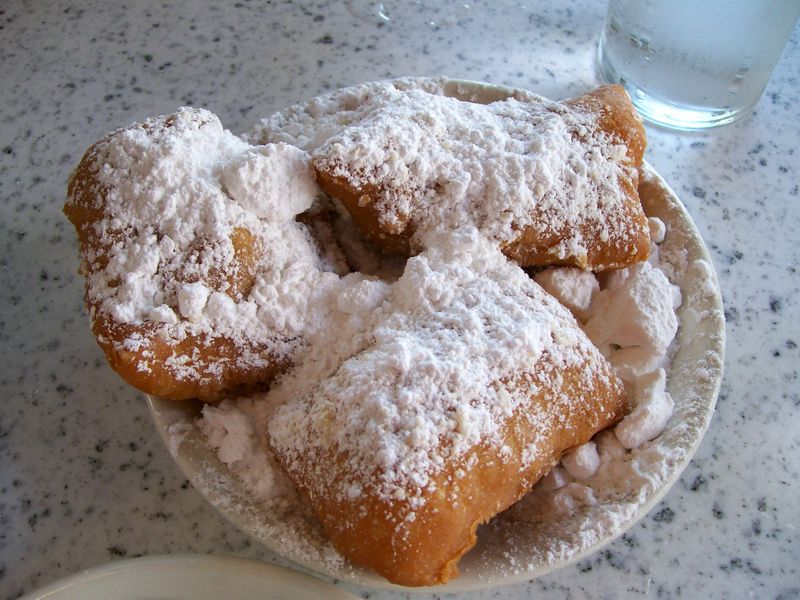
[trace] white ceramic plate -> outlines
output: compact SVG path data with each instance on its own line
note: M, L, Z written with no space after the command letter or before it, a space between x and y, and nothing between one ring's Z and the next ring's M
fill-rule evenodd
M229 557L194 555L173 555L138 558L114 562L84 571L58 581L23 597L19 600L221 600L309 600L313 599L354 600L355 596L330 584L295 571L258 561Z
M697 448L709 424L721 382L725 340L724 316L720 292L710 255L689 214L674 193L648 164L640 191L646 214L661 218L667 225L667 237L661 245L662 254L678 257L671 269L674 283L680 287L684 300L678 313L680 324L668 387L675 404L674 414L657 442L668 450L654 478L637 484L623 494L599 495L597 505L583 507L551 522L523 522L500 516L479 531L479 544L459 562L459 577L434 591L455 592L489 588L532 579L580 559L600 549L636 523L664 496L686 467ZM148 399L155 424L184 474L208 501L232 523L271 550L321 574L373 588L398 588L375 574L331 558L335 555L312 519L266 508L253 501L219 460L193 423L200 413L197 404ZM523 92L478 83L450 80L443 86L446 94L476 102L490 102ZM178 444L168 430L176 424L184 432Z

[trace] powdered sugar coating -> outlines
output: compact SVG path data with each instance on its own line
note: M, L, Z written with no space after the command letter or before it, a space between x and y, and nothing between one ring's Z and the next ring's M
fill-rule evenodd
M277 464L267 444L263 431L271 413L270 406L267 402L256 402L246 399L241 399L236 403L224 401L218 405L204 405L203 410L203 417L198 423L209 444L217 453L221 461L227 465L241 480L256 500L262 502L286 496L293 498L293 485L283 471Z
M413 230L412 246L428 247L424 234L430 230L453 230L468 223L478 226L484 234L504 246L516 240L522 230L534 230L539 238L558 237L565 231L577 232L563 237L552 259L588 256L588 242L579 232L593 229L604 242L627 233L632 226L623 208L628 199L619 181L635 177L633 168L626 164L626 147L597 127L597 114L543 99L521 102L513 98L483 106L419 89L401 89L389 84L377 89L348 115L348 126L311 152L315 169L346 181L355 189L378 189L370 200L383 228L394 235Z
M678 328L678 322L675 312L676 305L672 285L662 271L647 262L643 262L610 274L605 290L601 291L593 301L592 312L586 326L587 331L595 344L602 349L611 343L620 347L640 347L664 355Z
M561 460L562 465L569 475L576 479L586 479L594 474L599 466L600 461L595 442L590 441L574 449L563 456Z
M222 337L239 350L234 360L243 369L276 362L289 362L302 347L303 334L316 326L315 313L307 308L339 282L332 265L322 258L308 229L294 218L310 206L318 194L307 153L291 145L251 146L222 127L218 119L206 110L184 108L169 116L153 119L117 132L95 145L85 159L91 177L83 174L67 203L68 210L83 202L85 210L96 211L102 216L90 224L84 250L88 305L107 331L127 325L127 332L119 339L109 336L118 351L140 352L135 368L147 373L157 360L177 381L217 376L233 360L226 356L204 363L199 354L186 356L184 351L160 360L148 349L155 344L173 346L190 337L208 343ZM94 189L85 190L90 180Z
M340 366L332 376L323 380L298 401L290 401L280 407L269 427L271 443L289 464L311 453L345 452L349 459L341 473L325 465L307 477L330 494L350 494L351 478L369 482L377 470L376 495L387 498L415 494L421 501L432 477L483 441L502 444L501 427L532 392L528 387L518 394L499 384L526 373L545 353L562 368L583 367L586 390L591 390L600 372L591 367L601 360L596 350L581 333L571 315L474 228L441 234L433 248L408 260L404 274L393 286L381 308L375 313L368 346ZM580 399L563 398L566 404Z
M616 435L624 447L629 449L636 448L660 435L664 429L668 420L672 415L674 403L670 395L666 390L666 373L662 368L638 379L636 386L636 405L633 411L624 418L614 429Z
M248 212L272 223L284 223L292 221L294 217L309 209L318 195L318 191L314 181L314 175L305 152L291 145L278 143L249 148L226 164L222 171L220 178L221 183L228 195L240 206Z
M556 498L549 493L565 486L573 480L560 466L555 469L526 498L485 528L481 535L482 545L464 559L462 576L446 589L480 589L504 583L526 580L578 555L597 544L619 534L645 505L650 506L663 492L667 483L675 478L675 472L687 459L691 443L697 444L704 423L708 422L710 413L692 408L699 403L707 403L704 389L684 388L685 379L679 378L676 388L681 391L676 400L677 416L667 425L668 433L629 452L610 429L600 432L594 439L600 462L597 473L578 487ZM702 362L686 364L685 347L698 342L690 332L721 320L721 309L697 311L694 306L706 306L718 297L719 290L714 283L713 267L703 259L687 265L685 227L676 215L661 218L668 223L667 238L658 267L688 291L683 303L683 327L688 326L683 349L678 348L680 374L694 379L699 369L708 369L700 380L712 386L715 371L718 379L722 359L720 354L704 354ZM323 540L297 533L298 523L306 519L299 504L289 514L277 508L286 500L284 496L267 501L257 509L268 520L261 524L251 524L246 528L265 544L301 563L331 575L365 583L373 587L384 587L384 583L367 573L353 572ZM383 283L373 282L381 294L368 294L372 299L367 305L379 306L388 290ZM662 211L673 207L663 188L659 188L661 196L651 200ZM699 339L701 346L709 344L721 352L723 347L717 338ZM244 509L217 503L222 510L238 517ZM237 411L250 412L249 404L236 401ZM324 548L328 554L322 557L316 547ZM594 504L586 490L587 486L593 492ZM345 339L350 335L346 329L340 338Z
M497 581L506 582L520 578L513 573L522 573L524 578L538 572L542 564L551 564L572 556L582 548L586 548L605 536L619 531L619 527L628 521L635 510L668 477L685 453L682 440L680 450L671 450L675 437L674 430L661 448L656 444L633 455L627 455L612 432L607 430L596 437L597 447L603 465L592 484L592 488L601 492L597 508L587 522L585 510L575 502L571 508L581 514L571 513L570 521L583 522L579 537L557 542L560 534L554 533L555 546L551 544L549 535L538 539L534 548L540 548L541 552L530 551L531 547L505 544L506 536L495 528L484 533L491 538L497 536L500 550L491 544L476 554L491 563L497 572L485 572L468 564L466 578L477 571L482 579L467 585L483 587ZM718 295L718 290L712 286L713 268L701 261L692 267L694 273L705 273L705 287L700 286L689 299L693 307L695 299ZM674 282L681 282L686 273L686 260L680 260L678 249L670 248L668 263L662 263L662 268ZM342 569L342 565L330 556L320 562L315 558L311 559L316 568L345 577L363 577ZM283 535L281 539L281 551L306 564L310 564L303 553L304 542L298 540L294 543ZM677 429L679 438L698 430L693 416L683 408L680 413L681 420L690 415L687 425L678 424ZM699 324L706 324L721 317L705 312L692 313ZM554 521L546 530L572 532L569 523ZM608 497L622 498L633 504L608 505ZM271 530L267 538L257 533L267 544L275 533ZM714 364L709 364L709 377L713 378ZM516 522L512 528L518 532L521 526ZM505 560L501 557L508 557L508 565L502 566ZM371 585L381 585L375 580L371 580ZM692 396L687 401L697 402ZM712 361L722 360L717 356ZM526 520L532 516L528 512Z

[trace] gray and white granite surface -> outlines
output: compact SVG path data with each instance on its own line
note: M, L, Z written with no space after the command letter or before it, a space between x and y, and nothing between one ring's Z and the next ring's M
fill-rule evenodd
M217 113L228 128L239 133L274 110L312 95L361 81L404 75L445 75L529 88L554 98L571 96L595 85L594 54L605 8L603 0L562 0L490 3L385 1L382 5L363 0L319 2L177 0L110 2L5 0L0 6L0 338L4 366L0 381L0 598L10 598L82 569L126 557L185 552L229 554L279 561L226 522L189 486L159 440L142 398L109 369L90 332L83 304L75 234L61 212L67 177L87 146L112 129L189 103ZM693 462L664 500L632 530L595 555L530 583L463 596L471 598L800 598L800 348L800 29L796 29L761 102L747 119L726 128L689 136L650 128L647 158L682 197L712 251L722 284L728 327L726 373L714 421ZM402 595L357 590L363 597L394 598Z

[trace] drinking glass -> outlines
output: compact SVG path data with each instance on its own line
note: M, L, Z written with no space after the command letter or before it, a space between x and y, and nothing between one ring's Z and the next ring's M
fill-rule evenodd
M621 83L644 118L656 124L683 130L698 130L730 123L744 115L757 103L800 15L800 0L610 0L604 28L599 45L599 68L601 77L609 82Z

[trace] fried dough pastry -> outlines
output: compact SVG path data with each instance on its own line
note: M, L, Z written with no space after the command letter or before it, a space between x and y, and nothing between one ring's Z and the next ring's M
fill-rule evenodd
M316 514L335 547L352 562L373 569L394 583L410 586L434 585L446 582L457 574L457 560L475 544L477 527L518 500L556 463L565 450L588 441L596 432L618 421L628 410L624 387L595 347L589 342L570 313L486 241L449 243L437 240L437 251L426 251L412 259L393 289L392 309L376 327L372 344L349 360L302 398L282 406L270 426L270 441L276 456Z
M568 311L523 272L521 266L567 264L595 270L617 268L645 258L649 249L648 226L635 192L644 144L644 132L621 88L609 87L560 104L522 92L486 105L449 96L436 79L373 83L321 99L269 121L278 126L255 146L223 129L214 114L190 108L117 131L90 148L71 177L64 211L77 230L93 331L113 368L141 391L174 399L195 398L207 401L273 384L266 399L275 410L267 432L270 446L342 556L399 584L417 586L444 583L457 574L457 560L475 544L477 527L515 502L570 449L622 418L629 408L623 384ZM385 249L412 257L390 278L337 271L332 227L326 227L316 185L342 203L366 236Z
M82 271L86 278L86 299L94 333L111 366L130 384L147 393L174 399L199 398L211 402L223 393L261 388L288 366L301 336L290 328L273 326L264 314L263 286L256 286L256 277L272 278L290 262L299 260L313 276L320 270L312 240L292 218L307 207L317 193L305 153L291 146L276 145L253 148L223 129L215 116L203 110L183 109L172 115L153 119L116 132L90 147L71 177L64 212L76 228L82 256ZM251 197L271 193L269 181L277 176L269 170L281 169L282 194L293 195L295 204L280 197L281 206L262 196L257 207ZM293 257L279 254L274 242L293 249Z
M368 237L389 251L410 255L426 247L425 232L472 222L499 242L507 255L523 266L568 265L599 271L623 267L646 258L649 251L649 229L636 191L645 143L644 127L621 86L607 86L560 104L534 96L521 100L514 98L482 105L416 89L390 89L367 95L348 118L348 125L311 153L320 188L343 203Z

